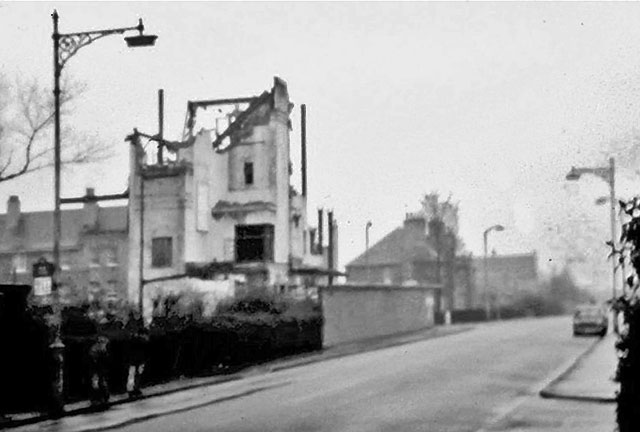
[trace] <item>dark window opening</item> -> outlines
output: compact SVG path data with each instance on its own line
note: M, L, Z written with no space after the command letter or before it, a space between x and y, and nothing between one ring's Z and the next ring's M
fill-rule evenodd
M273 242L274 226L269 224L261 225L237 225L235 228L235 238L236 258L237 262L264 261L273 261Z
M152 267L159 268L172 266L172 237L161 237L157 238L152 238Z
M245 185L253 185L254 181L254 177L253 164L252 162L245 162L244 165L244 175Z

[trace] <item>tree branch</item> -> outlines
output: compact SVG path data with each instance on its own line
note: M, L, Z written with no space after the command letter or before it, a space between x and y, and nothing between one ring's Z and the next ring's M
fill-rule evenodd
M0 183L14 179L24 175L53 165L53 143L44 139L46 133L54 123L55 115L54 99L51 92L40 87L36 81L26 83L18 79L13 87L13 97L3 97L0 103L0 157L4 152L9 154L0 170ZM84 164L103 160L112 156L111 147L94 139L71 135L67 129L62 140L61 161L62 165L75 164ZM63 80L60 101L61 115L68 115L71 111L71 102L85 92L85 86L67 79ZM8 93L7 81L0 75L0 96ZM16 152L20 154L19 159L14 157Z

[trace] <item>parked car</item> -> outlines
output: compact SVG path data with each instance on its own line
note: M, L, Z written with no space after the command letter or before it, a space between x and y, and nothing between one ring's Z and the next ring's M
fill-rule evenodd
M583 305L577 307L573 317L573 332L574 336L581 335L598 335L602 337L606 335L608 328L608 318L606 310L602 306L596 305Z

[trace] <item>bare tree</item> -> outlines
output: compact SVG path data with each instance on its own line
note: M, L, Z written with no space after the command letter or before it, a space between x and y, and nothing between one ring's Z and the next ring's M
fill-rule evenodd
M29 173L49 167L54 164L53 151L54 102L52 92L42 87L35 80L27 83L18 78L12 86L5 76L0 75L0 183L13 180ZM79 133L71 127L65 127L61 132L61 161L63 165L83 164L103 160L113 155L110 146L86 134ZM68 116L72 110L72 104L85 90L84 86L66 79L62 86L61 99L61 117Z

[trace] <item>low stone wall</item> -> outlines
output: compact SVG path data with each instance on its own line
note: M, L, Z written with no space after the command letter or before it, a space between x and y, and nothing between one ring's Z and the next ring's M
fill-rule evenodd
M322 287L320 293L323 312L323 347L375 337L414 331L433 326L435 322L436 293L440 286L347 285L335 285L330 287Z

